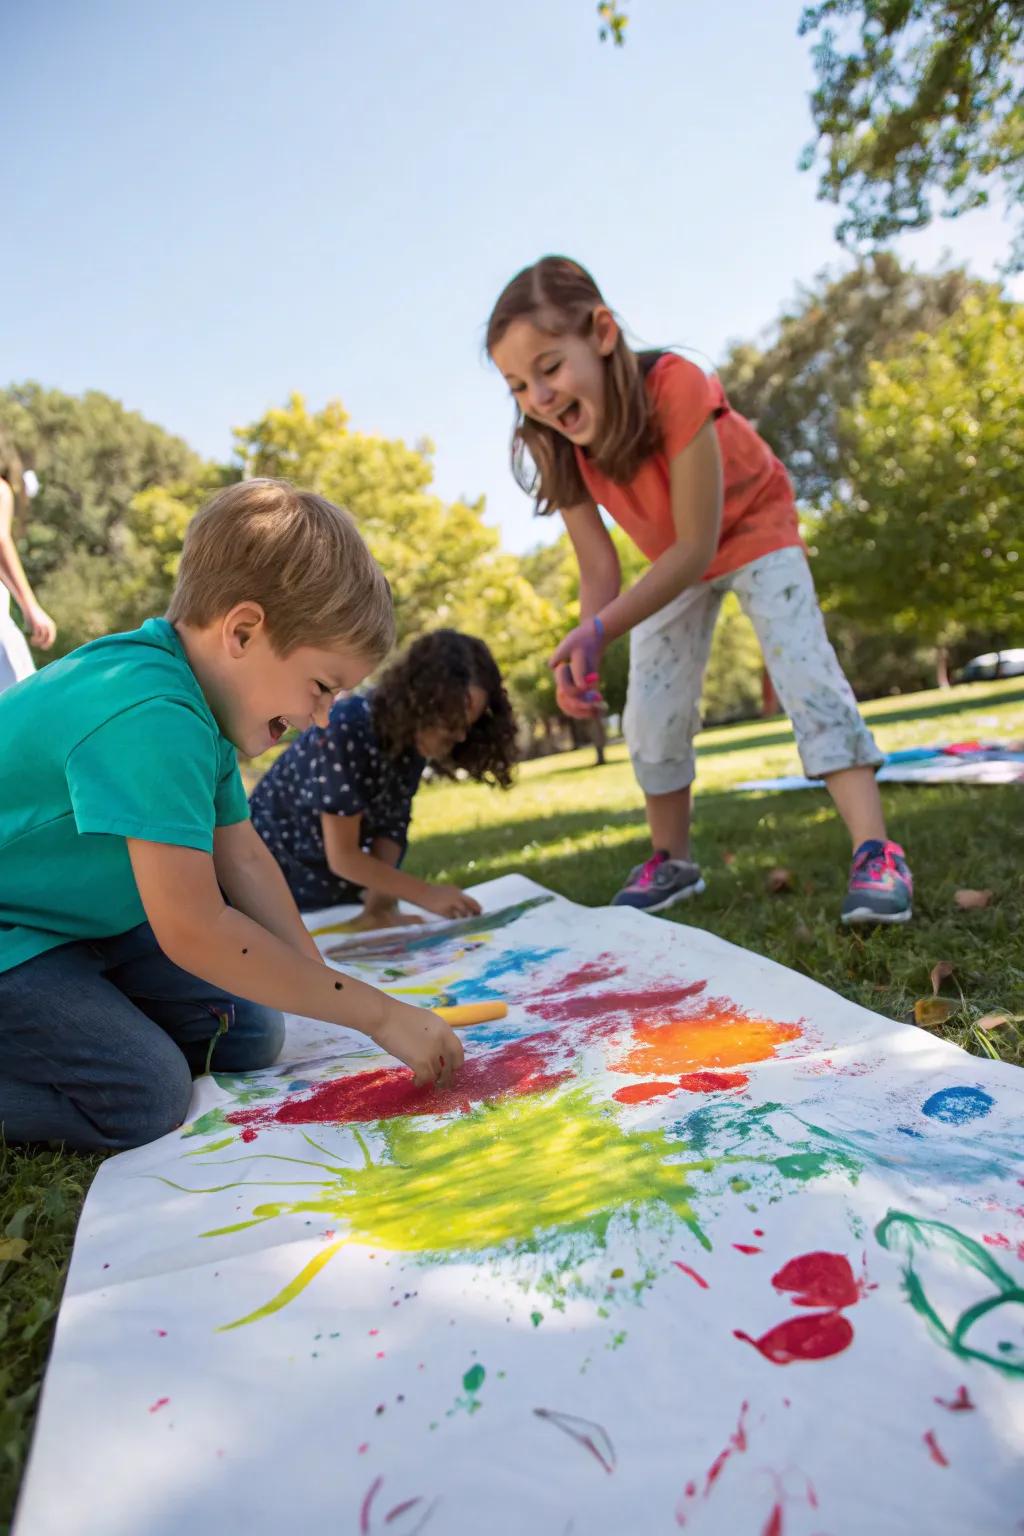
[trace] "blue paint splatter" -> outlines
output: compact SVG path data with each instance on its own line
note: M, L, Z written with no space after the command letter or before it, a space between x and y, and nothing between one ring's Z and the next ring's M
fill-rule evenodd
M901 1134L913 1138L922 1139L922 1133L919 1131L907 1126L897 1126L896 1131Z
M527 975L553 957L565 951L561 948L520 948L496 955L476 975L453 984L445 989L445 1002L478 1001L489 999L502 999L504 990L491 984L503 979Z
M961 1125L985 1116L990 1112L994 1102L991 1096L980 1088L960 1085L938 1091L926 1100L922 1106L922 1112L931 1118L953 1125Z

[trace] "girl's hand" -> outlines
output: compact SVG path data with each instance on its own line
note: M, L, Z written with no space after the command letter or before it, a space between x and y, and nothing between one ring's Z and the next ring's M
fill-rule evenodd
M57 627L55 622L38 603L32 602L24 609L24 617L29 629L29 638L32 645L40 649L47 650L52 647L57 633Z
M479 915L483 909L478 902L454 884L430 885L422 897L418 899L418 904L435 915L445 918L458 918Z
M383 1018L372 1037L383 1049L409 1066L413 1072L416 1085L448 1086L454 1074L464 1061L464 1052L461 1042L449 1026L431 1010L411 1006L393 999L388 999Z
M549 658L549 665L556 673L556 699L563 713L579 719L592 718L604 713L605 704L598 685L600 660L606 645L604 627L599 618L595 617L585 621L569 633Z

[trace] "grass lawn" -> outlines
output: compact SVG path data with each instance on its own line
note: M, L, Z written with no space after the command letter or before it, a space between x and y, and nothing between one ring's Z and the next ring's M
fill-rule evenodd
M699 786L694 851L704 868L708 892L664 919L706 928L813 977L846 997L888 1016L906 1017L917 998L930 993L929 973L936 961L949 960L956 969L943 991L961 1003L943 1033L964 1048L1024 1065L1024 1030L1012 1023L989 1035L973 1021L992 1010L1024 1014L1024 878L1021 855L1023 787L884 787L891 832L909 851L917 885L915 921L907 928L845 931L837 920L850 850L824 791L734 795L728 787L744 779L786 772L796 763L791 731L782 719L705 731L699 741ZM517 870L582 903L607 903L627 869L648 852L641 802L623 746L615 745L604 768L593 767L593 749L527 763L507 796L474 785L430 784L417 796L409 868L420 875L470 884ZM0 1235L28 1240L22 1261L0 1260L0 1530L6 1532L79 1209L99 1158L0 1148ZM971 738L1024 739L1024 681L1015 679L880 701L864 709L883 749ZM985 910L959 911L953 893L960 887L991 889L995 898ZM764 877L777 865L793 872L793 893L771 896Z

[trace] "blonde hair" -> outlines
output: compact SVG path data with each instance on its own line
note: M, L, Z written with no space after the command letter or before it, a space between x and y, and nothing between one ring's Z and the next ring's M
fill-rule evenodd
M490 355L515 319L528 318L549 335L591 335L595 308L608 307L592 275L578 263L562 256L547 256L518 272L501 293L488 320L485 346ZM619 330L614 349L603 361L606 372L605 409L600 438L586 452L597 469L619 484L631 481L644 461L662 448L662 436L643 378L660 353L635 353ZM534 498L536 511L542 515L577 504L588 496L571 442L553 427L524 416L517 405L511 444L511 465L516 482Z
M394 643L395 625L391 588L349 514L313 492L298 490L286 481L264 478L244 481L220 491L192 519L185 536L179 572L166 614L169 621L205 627L243 601L257 602L265 612L269 635L279 655L287 655L298 646L345 647L365 660L380 661Z

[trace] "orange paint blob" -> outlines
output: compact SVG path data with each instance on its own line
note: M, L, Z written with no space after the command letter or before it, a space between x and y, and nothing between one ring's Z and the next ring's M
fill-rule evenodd
M676 1084L660 1082L646 1082L635 1084L627 1084L613 1092L613 1098L618 1102L628 1104L646 1102L655 1098L676 1092Z
M796 1024L779 1022L747 1015L726 999L709 999L698 1013L666 1019L664 1015L638 1018L633 1028L634 1046L624 1057L612 1064L614 1070L648 1078L657 1074L684 1074L703 1068L732 1067L769 1059L782 1044L800 1037L803 1030Z

